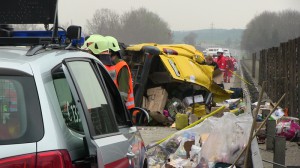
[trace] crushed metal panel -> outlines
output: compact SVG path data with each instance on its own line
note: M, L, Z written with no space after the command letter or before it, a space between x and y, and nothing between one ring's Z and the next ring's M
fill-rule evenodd
M202 86L207 89L210 90L210 86L212 83L212 79L206 72L210 69L202 70L206 68L202 68L192 60L187 57L175 55L176 56L171 55L167 56L163 55L159 55L162 61L166 68L174 79L181 81L184 81ZM208 74L212 74L212 70L211 72Z
M191 59L197 61L195 62L202 63L205 59L205 58L202 52L198 51L194 46L186 44L167 44L165 45L157 45L158 49L159 48L162 53L164 48L169 49L175 50L178 54L178 55L187 57Z
M141 51L144 46L155 46L158 44L154 43L141 43L143 44L132 45L127 47L126 50L129 51Z
M230 97L233 92L229 90L225 90L221 88L221 87L214 83L212 83L211 88L211 90L210 90L213 94L214 95L213 99L214 97L214 102L219 103L217 102L221 102L225 100L230 99Z

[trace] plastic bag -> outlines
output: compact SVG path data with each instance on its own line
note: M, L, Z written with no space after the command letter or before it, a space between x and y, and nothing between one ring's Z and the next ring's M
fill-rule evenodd
M192 145L190 153L190 160L192 163L192 167L196 167L199 163L201 158L201 153L200 155L201 151L201 148L199 146L193 145Z
M187 158L187 154L185 149L184 146L185 142L190 141L195 141L195 133L191 132L185 132L182 137L182 139L178 148L175 153L176 156L186 159Z
M154 150L152 152L148 153L149 166L154 166L156 167L158 165L162 166L163 165L167 162L166 161L168 158L170 154L166 149L160 146L156 146Z
M276 131L277 135L286 137L287 140L292 140L300 130L300 126L292 120L288 119L289 120L283 120L279 122L276 126Z
M249 134L249 130L251 123L251 116L245 116L238 118L234 116L234 114L227 113L227 114L223 116L210 134L207 140L202 147L201 156L208 160L210 162L215 162L232 163L244 147L247 142ZM239 164L241 164L243 160L241 158Z
M200 168L205 167L213 167L213 163L218 160L225 161L232 163L237 156L244 147L248 140L249 135L252 121L252 116L248 114L242 114L238 116L231 113L224 113L224 116L221 118L211 117L205 120L201 123L189 129L183 130L177 132L171 137L156 147L160 150L158 150L161 157L156 158L155 153L149 156L159 159L156 163L162 163L162 158L166 158L165 163L169 160L171 165L181 166L185 164L191 164L191 167L195 167ZM194 140L196 144L192 146L189 159L186 159L190 162L182 162L182 159L186 158L186 152L184 148L184 143L187 141L192 141ZM200 137L205 135L209 135L208 136L203 145L199 154L200 142ZM215 161L209 161L210 156L208 157L210 150L214 150L216 159L211 159ZM243 158L241 158L239 163L243 162ZM223 145L218 145L219 142Z
M272 119L277 120L281 118L284 114L284 111L283 110L279 108L279 109L276 110L272 113L271 118Z

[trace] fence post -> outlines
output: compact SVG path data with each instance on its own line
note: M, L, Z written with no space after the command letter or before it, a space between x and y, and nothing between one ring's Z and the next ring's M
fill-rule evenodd
M279 76L280 78L278 80L279 84L278 91L278 95L277 93L278 97L275 99L279 99L281 95L283 95L285 93L284 82L286 80L285 73L286 71L285 66L285 62L284 47L284 43L281 43L279 49ZM283 104L285 103L283 102L278 106L285 107L287 107Z
M256 66L256 53L253 53L252 56L252 77L255 78Z
M266 143L266 149L269 150L273 150L274 148L274 138L276 134L276 121L274 120L268 120L270 119L267 120L266 129L267 138Z
M296 64L297 66L296 69L297 67L296 72L296 83L300 83L300 69L299 71L300 65L300 36L297 40L297 50L296 57L297 59ZM297 112L295 117L298 117L300 120L300 107L299 103L300 99L300 87L299 85L295 85L297 86L297 98L296 102L297 100L296 106L297 104L296 111Z
M284 102L285 107L288 107L289 111L289 115L291 114L290 111L289 100L288 95L289 97L289 91L288 93L289 87L289 67L290 63L289 62L288 47L288 42L286 42L286 44L285 42L283 46L284 48L284 52L283 50L285 59L285 66L284 64L285 69L284 76L285 74L284 89L286 93L287 94L285 99Z
M300 117L298 116L299 108L299 81L299 69L297 68L300 68L299 63L299 59L300 53L299 55L300 43L300 38L298 38L292 41L294 41L293 51L294 65L294 76L293 74L294 80L294 86L293 91L294 89L293 96L293 117Z
M296 110L295 107L296 102L295 101L295 91L297 83L296 85L295 80L295 62L296 58L295 53L296 53L295 48L295 41L297 40L291 40L290 43L291 43L290 46L290 55L291 61L290 70L291 74L290 81L290 88L289 93L290 91L290 96L289 96L291 116L294 117L295 117Z
M277 48L274 48L274 56L275 60L274 58L275 63L274 68L275 66L275 78L274 83L273 87L274 85L274 91L273 89L274 95L273 100L277 100L279 99L281 95L279 95L279 87L281 78L280 77L280 63L279 59L280 61L279 54L279 47L275 47Z
M270 58L272 62L271 63L271 67L270 65L271 71L269 75L270 75L270 82L269 93L269 97L273 100L274 100L275 90L274 92L275 88L275 80L274 80L276 76L275 65L276 67L275 58L275 50L273 46L271 49L271 54Z
M264 81L265 66L264 60L265 58L264 54L264 50L261 50L260 53L259 59L260 57L259 62L259 80L258 84L261 85L262 85L263 79ZM264 68L261 67L263 67L264 65Z
M281 136L275 136L274 149L273 162L278 163L282 165L285 165L285 155L286 141L285 137ZM282 166L276 165L274 163L273 168L282 168Z

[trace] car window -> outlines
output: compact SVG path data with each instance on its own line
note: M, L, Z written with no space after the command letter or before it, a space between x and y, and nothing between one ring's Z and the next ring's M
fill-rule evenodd
M100 135L118 132L118 128L113 116L112 110L109 105L103 90L92 66L90 62L78 61L71 61L73 62L68 62L68 66L77 85L77 86L81 93L81 96L87 107L88 111L86 115L90 115L91 121L87 121L92 123L96 135Z
M80 116L79 117L78 109L75 102L68 83L66 78L61 68L62 67L59 67L52 73L53 77L53 81L56 93L59 103L62 114L63 117L67 126L71 129L75 131L83 134L83 128Z
M25 143L33 142L37 141L41 139L43 135L43 123L42 119L40 106L35 83L33 77L15 76L1 76L0 79L0 145L4 144Z
M109 91L109 94L113 104L114 110L115 118L117 122L118 126L122 126L127 125L126 112L126 110L121 98L120 94L118 90L113 81L107 72L105 72L106 70L102 66L98 64L98 68L99 68L102 75L105 83Z

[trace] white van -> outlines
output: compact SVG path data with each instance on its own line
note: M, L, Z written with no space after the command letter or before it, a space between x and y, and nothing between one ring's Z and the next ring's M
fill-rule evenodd
M223 55L226 56L230 56L230 52L229 49L225 48L222 50L224 51Z
M208 48L207 47L206 52L207 57L208 55L213 56L217 56L217 52L219 48Z

